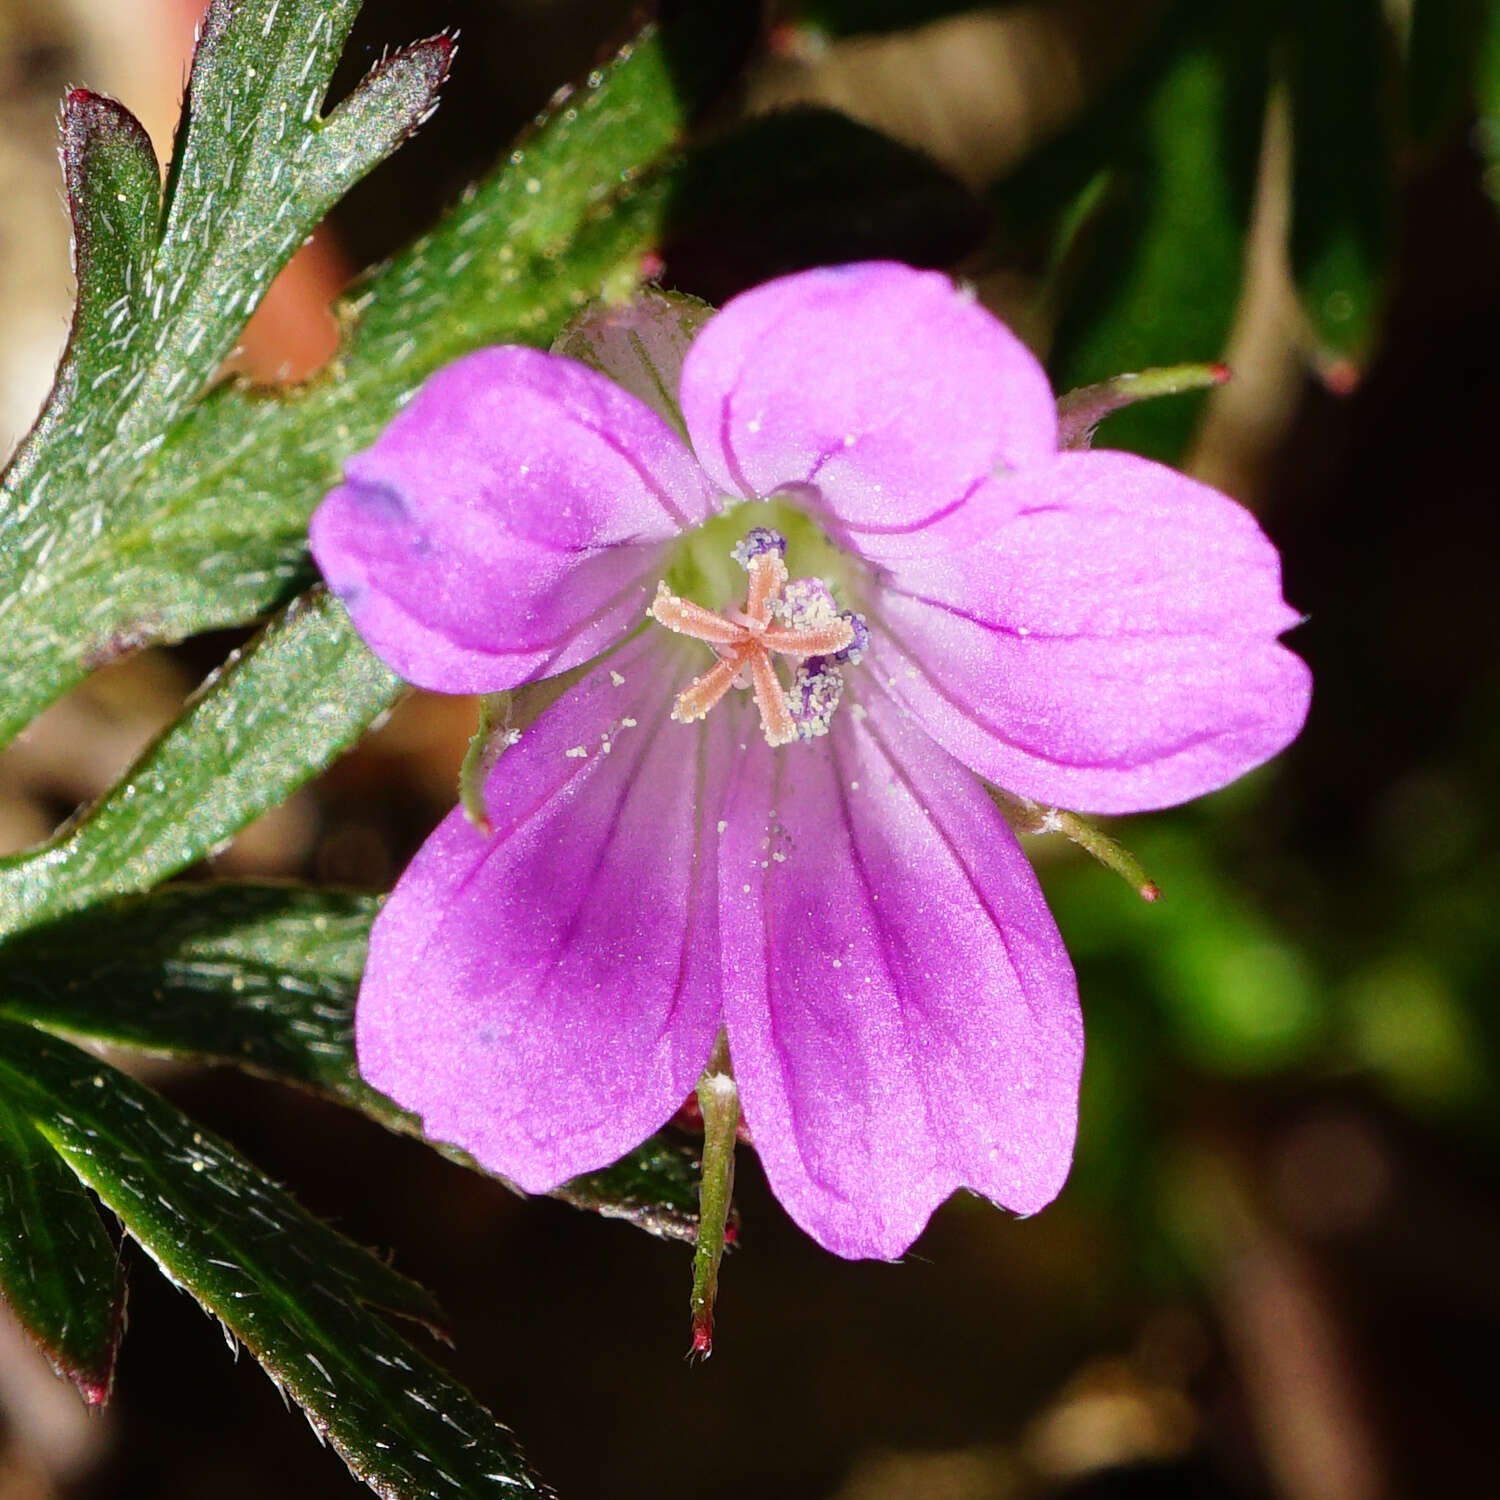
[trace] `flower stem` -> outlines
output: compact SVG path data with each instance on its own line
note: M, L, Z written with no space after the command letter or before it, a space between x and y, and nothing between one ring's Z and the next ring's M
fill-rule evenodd
M719 1269L724 1249L733 1188L734 1154L740 1111L738 1091L730 1068L726 1042L722 1032L709 1062L698 1083L696 1093L704 1125L699 1222L694 1254L691 1305L692 1321L692 1355L706 1358L712 1351L713 1319Z

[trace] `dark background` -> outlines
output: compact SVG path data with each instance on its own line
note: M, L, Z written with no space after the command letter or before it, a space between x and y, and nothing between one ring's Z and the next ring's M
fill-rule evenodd
M1293 638L1318 683L1308 731L1276 764L1206 803L1118 828L1166 891L1156 908L1068 849L1034 848L1077 965L1090 1041L1077 1170L1056 1206L1020 1222L966 1197L949 1203L903 1265L847 1264L823 1253L785 1220L747 1154L739 1165L742 1247L726 1262L715 1357L687 1365L687 1251L548 1201L527 1202L349 1114L235 1075L153 1073L160 1087L357 1240L387 1248L453 1315L452 1366L518 1435L563 1495L883 1498L1281 1496L1296 1500L1490 1493L1496 1459L1492 1346L1500 1332L1500 1201L1496 1194L1497 752L1500 748L1500 526L1493 452L1500 388L1500 224L1472 140L1463 133L1400 162L1396 274L1383 336L1357 389L1336 396L1284 356L1274 405L1249 444L1212 419L1193 457L1205 473L1233 472L1285 557L1286 594L1309 618ZM128 1246L133 1294L115 1401L102 1420L53 1411L13 1338L0 1351L7 1423L0 1496L161 1497L359 1494L248 1357L233 1364L214 1325ZM587 69L626 28L621 4L369 1L347 56L351 82L386 45L443 24L464 33L457 67L437 119L337 211L329 240L352 267L380 258L427 225L563 81ZM386 885L448 803L470 710L421 698L226 868ZM70 710L120 733L133 701L169 701L224 644L215 641L145 667ZM767 273L743 235L720 248L700 229L665 280L718 297ZM12 771L7 797L35 802L41 822L66 813L103 772L95 764ZM88 54L49 16L54 35L9 85L15 108ZM821 67L782 46L720 109L720 122ZM1005 312L1018 284L970 250L984 294ZM914 146L928 126L896 98L882 124ZM929 87L967 99L975 81L936 72ZM1059 90L1108 65L1061 68Z

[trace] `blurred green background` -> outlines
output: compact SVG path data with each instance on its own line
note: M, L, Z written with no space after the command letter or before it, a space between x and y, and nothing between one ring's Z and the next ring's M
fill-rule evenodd
M1153 907L1067 846L1028 841L1078 967L1089 1040L1077 1168L1059 1203L1028 1222L954 1199L901 1266L839 1263L799 1235L741 1160L742 1246L726 1264L714 1360L686 1366L687 1252L546 1200L527 1203L362 1120L241 1077L152 1067L152 1079L356 1239L384 1246L454 1314L454 1365L565 1495L955 1500L1040 1496L1267 1496L1327 1500L1492 1492L1497 1459L1491 1346L1500 1333L1496 979L1500 896L1500 498L1492 453L1500 390L1500 223L1492 197L1500 141L1500 33L1479 1L963 4L809 0L763 20L726 4L724 24L745 27L744 69L703 124L704 149L664 256L664 282L717 300L768 275L814 261L884 253L956 269L1046 356L1060 387L1151 364L1227 357L1237 376L1222 392L1124 413L1099 439L1180 461L1247 501L1284 552L1288 598L1309 617L1292 640L1318 682L1308 731L1275 765L1197 806L1115 827L1166 893ZM362 1494L193 1305L139 1264L115 1404L92 1420L8 1325L0 1332L0 1497ZM301 294L255 356L276 371L339 279L418 234L553 92L626 33L630 7L598 0L369 0L345 64L351 83L390 41L458 25L463 49L437 119L337 211ZM0 418L16 437L40 399L67 324L66 223L57 198L53 120L67 82L117 91L155 128L170 121L190 3L0 0L0 178L11 206L0 242ZM418 697L321 784L238 839L214 869L385 887L450 801L472 706ZM227 644L217 639L111 667L0 760L0 836L20 846L100 789Z

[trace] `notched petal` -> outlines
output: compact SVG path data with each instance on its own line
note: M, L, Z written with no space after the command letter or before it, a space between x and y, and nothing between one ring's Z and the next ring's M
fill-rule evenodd
M1036 359L1008 329L943 275L889 263L867 263L805 272L768 283L730 301L699 335L683 364L682 407L694 446L709 475L728 491L754 497L795 489L836 539L874 560L921 547L919 533L955 507L995 466L1020 467L1049 456L1055 449L1056 413L1048 383Z
M314 557L374 650L407 679L442 692L495 692L583 663L636 622L667 551L681 531L706 519L715 501L685 444L658 415L596 373L573 362L530 349L507 347L479 351L437 373L366 451L347 461L346 482L324 499L309 528Z
M535 1192L612 1163L663 1124L694 1089L720 1025L714 827L721 799L718 771L729 755L714 725L689 731L669 722L673 644L647 634L607 658L535 722L496 764L485 785L488 837L456 811L437 829L405 873L376 921L356 1015L358 1062L367 1081L422 1117L428 1136L460 1146L486 1167Z
M799 1224L824 1246L844 1256L895 1258L914 1241L938 1203L966 1186L1021 1214L1036 1211L1056 1195L1071 1165L1083 1033L1072 967L1028 864L1006 822L976 782L880 694L865 690L856 713L839 717L829 738L774 758L763 746L747 749L728 804L720 858L728 1039L747 1121L774 1192Z
M1311 685L1308 667L1276 638L1302 618L1282 600L1279 555L1246 509L1206 486L1132 454L1093 452L1060 455L1049 464L989 485L970 505L969 545L943 556L905 561L890 570L891 586L873 616L872 670L948 750L1008 792L1084 812L1121 813L1170 806L1221 787L1279 752L1298 734L1307 714Z

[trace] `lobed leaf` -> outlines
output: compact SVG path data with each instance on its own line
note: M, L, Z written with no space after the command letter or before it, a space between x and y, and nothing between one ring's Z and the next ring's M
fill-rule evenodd
M108 1398L124 1320L125 1286L117 1253L89 1194L30 1119L0 1093L0 1294L44 1351L55 1369L73 1381L88 1405L100 1405Z
M403 1340L373 1309L436 1324L441 1316L427 1293L318 1221L228 1147L145 1088L60 1040L13 1021L0 1021L0 1084L82 1182L95 1192L173 1282L186 1288L307 1412L316 1432L334 1446L354 1474L390 1500L549 1494L505 1430L461 1387Z
M564 91L528 138L435 229L367 281L339 309L348 334L343 354L319 381L284 396L230 385L197 396L283 258L339 193L428 111L453 47L444 37L397 55L325 121L315 119L314 83L326 78L355 8L354 1L217 0L204 29L168 197L167 225L148 293L120 313L115 342L153 351L113 374L122 394L92 393L81 408L47 412L5 476L0 512L0 745L91 667L148 641L166 641L255 618L309 580L305 522L349 453L368 444L424 376L464 351L491 342L547 343L577 307L604 291L634 285L659 234L669 199L666 182L642 180L670 157L695 106L718 80L739 33L720 8L698 8L674 28L649 28L575 92Z
M96 664L148 639L178 639L220 589L242 594L253 577L272 598L287 591L301 559L238 556L225 517L190 540L174 534L171 509L137 495L136 486L176 420L198 399L276 274L341 194L406 137L432 108L454 47L445 36L418 45L382 64L326 121L317 114L359 0L214 0L203 22L164 198L152 150L139 124L119 104L79 90L64 104L63 157L74 232L79 298L69 345L47 405L0 481L0 738L6 742L44 705Z
M223 884L170 888L145 897L102 904L26 931L0 947L0 1012L61 1034L163 1054L226 1063L335 1097L394 1131L421 1136L421 1121L360 1079L355 1056L352 1018L370 924L380 904L375 896L289 887ZM697 1220L697 1153L691 1144L658 1135L615 1165L565 1184L554 1196L603 1216L625 1219L661 1237L691 1241ZM478 1171L477 1164L462 1152L444 1146L444 1154Z

